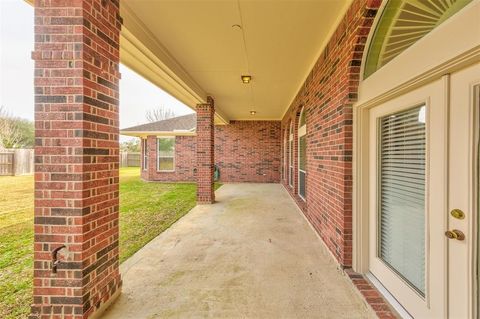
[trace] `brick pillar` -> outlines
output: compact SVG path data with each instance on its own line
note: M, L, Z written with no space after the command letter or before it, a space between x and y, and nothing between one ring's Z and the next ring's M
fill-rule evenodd
M148 170L148 181L154 181L158 166L157 147L157 136L151 135L152 136L147 136L147 147L149 151L148 154L149 165Z
M148 144L146 147L145 143L148 143L148 139L147 138L143 139L143 137L140 141L141 151L141 168L140 166L141 178L144 180L148 180L149 178L149 171L148 171L151 164L150 161L150 159L148 158L149 154L148 152L149 150ZM147 154L147 169L144 169L145 165L144 160L144 154Z
M196 108L197 114L197 141L196 145L197 161L197 204L212 204L215 200L213 175L214 171L214 112L215 114L214 102L212 98L208 96L207 103L203 104L198 104Z
M119 120L118 116L119 80L119 35L121 24L118 0L98 0L54 1L35 0L35 50L32 55L35 62L35 218L33 303L30 318L68 318L77 319L89 317L120 293L121 284L118 253L119 230L118 226L119 212ZM53 271L53 251L58 249L57 271Z

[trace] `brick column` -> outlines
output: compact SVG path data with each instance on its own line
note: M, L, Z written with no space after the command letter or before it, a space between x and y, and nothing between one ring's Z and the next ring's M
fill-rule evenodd
M35 62L35 215L34 264L34 291L30 318L68 318L77 319L89 317L110 301L120 292L121 282L119 271L118 245L119 235L118 221L119 217L119 142L118 93L119 77L119 33L121 25L118 0L81 0L53 1L35 0L35 50L32 55ZM53 259L58 259L55 271Z
M144 140L143 137L140 141L141 151L141 165L140 170L141 174L141 178L148 181L149 177L149 170L151 163L149 157L149 149L150 149L147 144L146 148L144 148L145 144L143 143L148 143L148 139L145 138ZM147 159L147 169L144 169L145 165L144 160L144 155L146 151Z
M214 112L215 114L214 102L212 98L208 96L207 103L203 104L198 104L196 108L197 114L197 141L196 145L197 161L197 204L212 204L215 200L213 175L214 171Z
M157 171L158 166L157 147L157 136L152 135L147 137L147 147L149 151L148 154L149 165L148 170L148 181L152 181L155 180L155 176Z

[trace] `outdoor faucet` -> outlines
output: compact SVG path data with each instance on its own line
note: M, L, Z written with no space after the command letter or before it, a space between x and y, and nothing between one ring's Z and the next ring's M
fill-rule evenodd
M56 248L52 251L52 273L57 273L57 268L61 261L58 258L58 252L62 249L67 247L64 245L63 245Z

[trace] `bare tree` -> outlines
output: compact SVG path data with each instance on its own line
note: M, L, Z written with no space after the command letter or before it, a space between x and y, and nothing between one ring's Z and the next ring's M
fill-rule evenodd
M33 147L34 133L34 129L33 124L29 121L14 117L10 114L4 106L0 106L0 148L10 148Z
M133 138L131 139L130 139L121 143L120 142L120 147L121 151L128 152L135 152L139 153L141 150L140 141L141 140L137 138Z
M149 110L146 113L146 117L147 121L151 122L155 122L175 117L176 115L174 111L170 109L161 106L155 109Z

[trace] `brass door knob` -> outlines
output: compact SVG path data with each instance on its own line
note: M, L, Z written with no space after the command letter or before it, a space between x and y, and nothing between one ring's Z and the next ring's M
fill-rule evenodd
M461 220L465 218L465 214L462 210L458 209L453 209L450 213L452 217L457 218L455 219L459 219Z
M465 238L465 236L463 232L459 230L453 229L455 230L449 230L445 232L445 236L450 239L455 239L461 241L463 241Z

